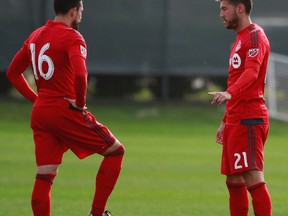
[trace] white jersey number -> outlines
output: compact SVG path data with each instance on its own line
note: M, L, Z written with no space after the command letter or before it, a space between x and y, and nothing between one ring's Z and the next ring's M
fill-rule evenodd
M41 77L45 79L45 80L49 80L53 75L54 71L54 64L51 58L48 56L44 54L50 47L50 43L46 43L41 49L39 54L38 57L38 69ZM31 53L32 63L35 79L38 80L39 78L37 74L37 71L35 57L35 49L36 45L33 43L30 44L30 49ZM43 62L46 62L48 66L48 68L47 72L43 72Z
M242 152L242 155L238 153L236 153L235 152L234 157L236 157L236 158L234 166L235 169L242 169L243 167L243 166L238 163L241 161L245 162L244 163L244 167L247 167L248 167L247 156L246 152Z

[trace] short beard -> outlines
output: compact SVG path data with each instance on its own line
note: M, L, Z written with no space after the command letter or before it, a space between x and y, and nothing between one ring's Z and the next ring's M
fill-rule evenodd
M227 22L226 30L227 29L236 29L238 27L239 21L239 17L238 19L237 15L235 11L234 17L231 21Z
M76 30L78 30L80 23L81 22L77 22L76 19L72 22L72 28Z

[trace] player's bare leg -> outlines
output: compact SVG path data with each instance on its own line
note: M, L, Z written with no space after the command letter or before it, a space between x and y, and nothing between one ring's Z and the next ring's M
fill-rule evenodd
M104 213L107 201L111 193L112 192L117 181L122 167L122 161L124 154L125 149L121 143L117 139L114 144L103 154L104 158L99 168L96 178L96 188L90 214L92 216L102 216L103 213L109 215L108 213Z
M119 148L120 147L122 146L123 147L121 143L117 140L116 140L114 144L105 151L107 152L104 152L103 156L105 156L117 151ZM124 151L123 152L124 154Z
M38 166L37 169L36 179L35 181L33 190L32 195L31 203L34 216L50 216L51 202L51 197L50 193L54 179L57 174L59 165L46 165L42 166Z
M57 175L59 167L59 165L45 165L41 166L38 166L37 169L37 174L53 174Z
M247 187L249 187L258 183L266 181L264 179L264 175L262 171L255 170L251 170L246 172L245 172L242 174L243 178L245 181Z

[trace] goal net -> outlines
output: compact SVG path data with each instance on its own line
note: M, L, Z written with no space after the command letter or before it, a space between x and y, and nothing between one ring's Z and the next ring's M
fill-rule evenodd
M267 100L269 109L270 117L280 120L288 122L288 56L283 55L275 53L270 54L267 78L266 90L267 96L266 95Z

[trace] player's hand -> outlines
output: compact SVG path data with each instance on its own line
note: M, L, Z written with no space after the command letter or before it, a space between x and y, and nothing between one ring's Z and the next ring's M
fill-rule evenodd
M223 134L225 126L225 123L223 122L221 122L221 124L218 129L216 133L216 143L221 144L223 144Z
M64 97L64 100L68 101L73 107L77 109L82 111L87 110L87 107L86 106L80 107L79 108L76 104L76 100L74 99L72 99Z
M215 105L219 105L223 103L224 101L229 100L230 100L232 96L228 92L224 91L226 92L209 92L208 94L213 96L213 98L211 102L212 105L217 104Z

